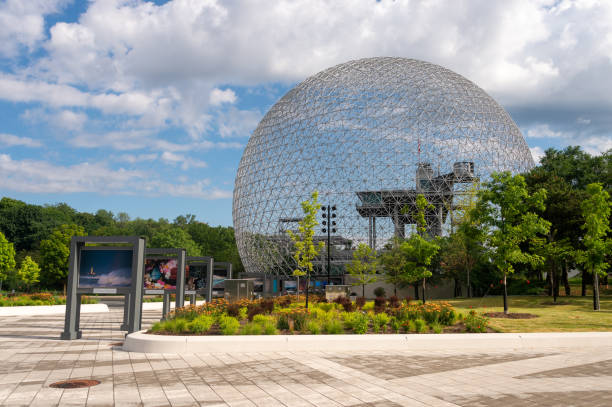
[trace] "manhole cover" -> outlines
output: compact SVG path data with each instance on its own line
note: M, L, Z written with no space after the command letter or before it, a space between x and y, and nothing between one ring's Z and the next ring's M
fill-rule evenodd
M73 380L69 380L52 383L49 387L55 388L72 389L77 388L81 388L94 386L100 384L100 381L96 380L80 379L75 379Z

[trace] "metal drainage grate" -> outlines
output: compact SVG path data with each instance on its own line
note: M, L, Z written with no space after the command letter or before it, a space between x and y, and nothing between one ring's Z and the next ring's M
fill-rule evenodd
M69 380L52 383L49 387L56 388L69 389L82 388L94 386L100 384L100 381L96 380L82 379L75 379L73 380Z

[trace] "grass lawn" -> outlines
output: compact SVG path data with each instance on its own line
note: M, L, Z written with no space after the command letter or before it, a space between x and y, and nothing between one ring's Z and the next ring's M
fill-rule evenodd
M562 297L557 298L558 305L552 305L552 297L542 296L509 296L509 313L527 313L538 315L538 318L524 319L490 318L490 327L501 332L569 332L592 331L612 331L612 295L600 296L601 306L601 311L592 311L592 296L582 297L578 296ZM503 312L503 297L496 297L453 299L446 300L465 316L472 308L480 313L493 312Z

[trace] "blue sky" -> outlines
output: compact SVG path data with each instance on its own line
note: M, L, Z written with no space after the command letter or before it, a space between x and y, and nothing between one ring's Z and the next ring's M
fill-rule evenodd
M269 107L295 84L323 69L353 59L375 56L402 56L440 64L469 78L498 100L518 123L536 159L548 147L579 145L595 155L612 147L612 3L604 1L473 1L459 2L278 0L209 1L181 0L147 2L139 0L0 0L0 194L32 203L65 202L81 211L95 211L100 208L129 213L133 217L172 218L188 212L213 225L231 225L231 197L236 169L249 136Z

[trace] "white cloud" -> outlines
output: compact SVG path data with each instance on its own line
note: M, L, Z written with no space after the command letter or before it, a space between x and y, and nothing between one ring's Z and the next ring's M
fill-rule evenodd
M218 123L219 134L222 138L243 137L249 137L258 124L262 117L262 114L256 110L239 110L235 108L231 108L229 111L221 113L217 119Z
M91 164L86 162L67 166L55 165L45 161L29 160L13 160L8 154L0 154L0 186L3 190L34 193L66 193L89 192L100 194L158 196L162 194L168 196L191 197L206 199L223 199L231 197L231 191L224 190L209 186L211 182L207 179L190 182L186 181L182 184L173 183L160 180L158 176L141 171L120 169L116 170L111 169L102 163Z
M591 136L593 137L588 137L582 141L581 145L583 146L585 151L593 155L598 155L612 149L612 136Z
M132 164L142 162L153 161L157 159L159 155L156 153L149 154L125 154L114 157L114 160L118 162L124 162Z
M0 54L10 57L16 55L21 47L28 48L29 52L33 50L37 44L45 38L44 27L44 16L57 12L69 1L65 0L6 0L0 3Z
M34 140L28 137L21 137L9 134L0 133L0 144L2 144L9 147L14 146L36 147L40 147L43 145L38 141Z
M567 135L562 132L558 131L553 131L549 124L538 124L528 129L526 133L526 138L565 138Z
M237 98L233 90L229 89L223 90L216 88L211 91L209 99L211 106L218 106L224 103L228 103L232 104L236 102Z
M538 164L541 158L545 155L544 151L541 147L537 146L535 147L530 148L531 154L535 163Z

